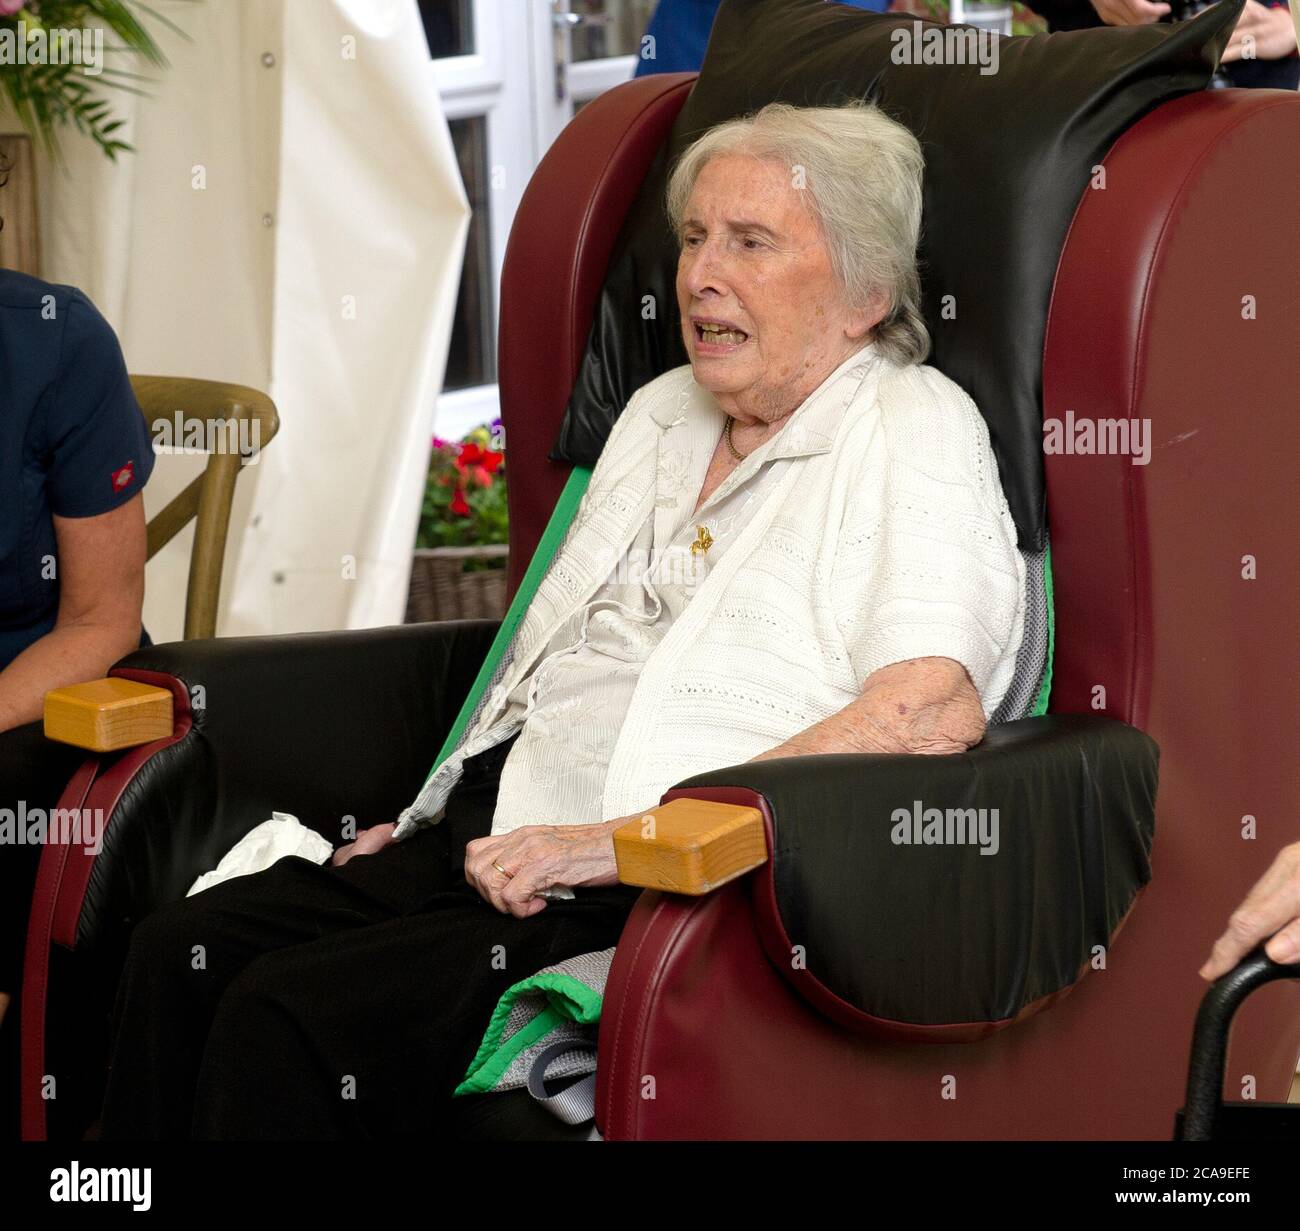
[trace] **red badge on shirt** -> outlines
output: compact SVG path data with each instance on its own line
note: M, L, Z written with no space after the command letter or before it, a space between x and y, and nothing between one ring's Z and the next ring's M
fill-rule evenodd
M134 459L127 462L122 468L112 473L111 477L114 493L119 492L126 489L132 482L134 478Z

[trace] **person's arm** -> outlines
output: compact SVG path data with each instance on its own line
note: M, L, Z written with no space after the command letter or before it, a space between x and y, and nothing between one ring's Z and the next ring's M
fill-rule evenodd
M945 754L965 751L982 740L987 723L980 699L965 668L952 658L927 656L881 667L866 680L861 696L833 715L751 760L814 754L855 752Z
M858 752L940 754L962 752L982 740L986 724L984 709L963 665L948 657L927 657L886 665L867 678L860 696L836 713L750 760L809 755ZM503 835L473 840L466 846L466 878L496 910L523 918L544 910L548 902L537 894L558 884L575 887L613 886L619 882L612 835L623 825L644 814L640 812L598 824L525 826Z
M110 666L140 643L146 543L143 497L139 494L108 513L82 518L54 517L60 590L55 628L16 657L0 674L0 732L41 718L44 693L62 686L100 678Z

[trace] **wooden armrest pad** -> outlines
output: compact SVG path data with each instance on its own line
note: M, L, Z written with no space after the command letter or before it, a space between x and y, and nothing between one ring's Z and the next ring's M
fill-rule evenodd
M620 827L613 835L620 882L627 884L692 895L702 895L764 863L767 858L766 835L761 812L757 808L679 797Z
M169 690L123 678L110 677L57 689L46 694L44 702L44 734L50 739L96 752L109 752L148 743L171 735L173 730L173 697Z

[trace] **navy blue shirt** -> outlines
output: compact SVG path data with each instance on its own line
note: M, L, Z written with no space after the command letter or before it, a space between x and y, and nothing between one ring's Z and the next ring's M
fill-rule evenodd
M660 0L645 33L655 39L653 59L640 58L635 75L641 76L659 73L700 71L711 28L722 0ZM848 6L879 12L888 10L889 0L839 0Z
M85 295L74 288L49 284L12 271L0 270L0 669L55 626L60 590L53 517L82 518L107 513L132 499L144 487L155 462L149 430L132 390L121 350L113 330ZM113 585L117 579L105 575L103 585Z

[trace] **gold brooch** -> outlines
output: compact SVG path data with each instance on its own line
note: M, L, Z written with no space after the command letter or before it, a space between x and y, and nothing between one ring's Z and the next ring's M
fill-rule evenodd
M706 553L713 544L713 538L706 526L700 525L697 529L697 537L690 547L692 554L701 555Z

